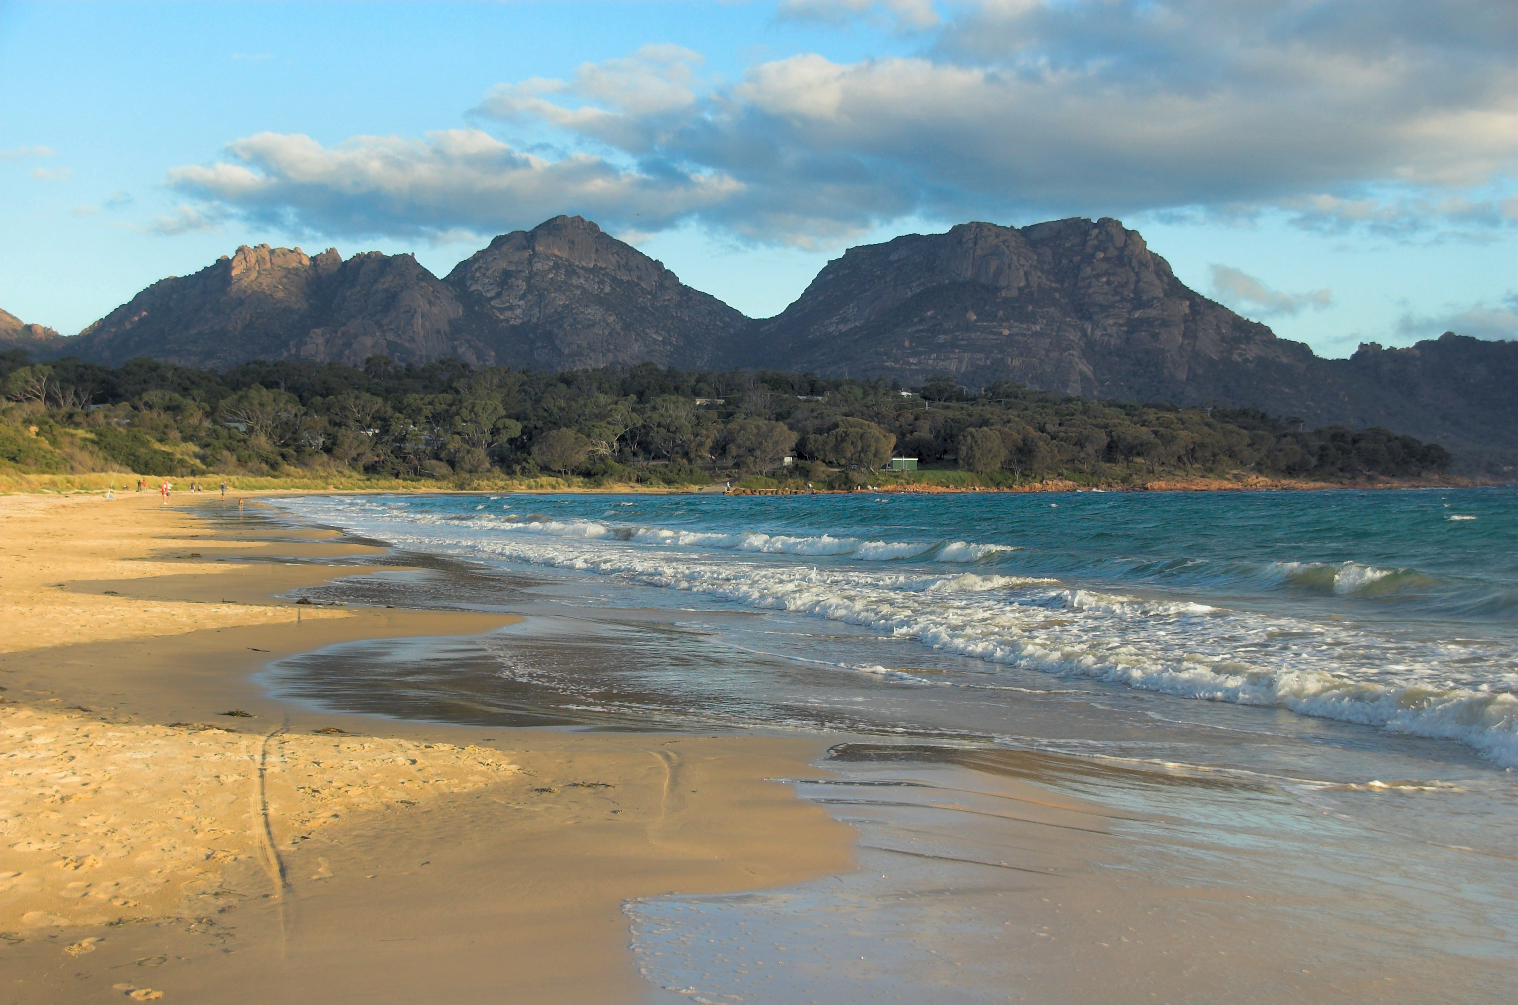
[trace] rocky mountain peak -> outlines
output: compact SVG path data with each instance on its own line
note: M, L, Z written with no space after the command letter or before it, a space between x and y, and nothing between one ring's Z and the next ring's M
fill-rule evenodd
M1020 231L1036 254L1042 267L1067 290L1078 296L1094 294L1100 297L1118 294L1149 299L1159 298L1180 288L1167 261L1149 250L1141 234L1126 228L1117 220L1106 217L1094 222L1087 219L1073 218L1028 226Z
M444 282L452 288L465 308L465 327L478 333L500 361L555 369L653 361L665 366L682 359L701 366L717 357L748 318L710 296L687 287L666 267L578 216L558 216L530 230L503 234L451 271Z
M624 281L633 282L651 292L680 281L659 262L605 233L594 223L577 216L562 215L546 221L529 231L516 231L496 237L489 246L456 267L446 279L451 283L459 283L489 298L495 298L514 285L509 277L515 274L525 275L556 260L573 267L601 272Z
M34 353L40 352L46 353L63 346L67 341L53 329L39 324L23 322L20 318L0 308L0 352L20 347Z
M310 260L301 249L274 248L266 243L251 247L244 245L239 247L230 259L230 276L235 280L241 280L246 283L255 281L256 277L270 273L310 267Z
M340 267L344 261L335 247L325 250L311 259L312 266L322 275L328 275Z

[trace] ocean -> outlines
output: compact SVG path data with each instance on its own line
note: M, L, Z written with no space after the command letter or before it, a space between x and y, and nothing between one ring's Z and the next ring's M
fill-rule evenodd
M649 982L683 994L805 996L826 985L835 964L892 932L920 930L923 889L951 889L954 869L985 870L987 850L1017 841L980 811L972 827L920 794L952 789L960 799L998 800L997 779L1018 778L1135 814L1112 861L1236 887L1266 874L1295 912L1311 902L1338 934L1393 910L1428 922L1383 945L1385 967L1440 954L1482 994L1510 990L1504 960L1518 931L1512 899L1518 748L1518 497L1511 488L1320 492L750 496L471 495L313 496L276 501L291 516L394 546L407 567L345 579L307 594L320 599L521 612L527 620L483 639L364 642L279 662L264 674L266 687L288 699L355 711L486 724L608 729L804 731L834 740L825 778L795 780L799 791L860 828L888 860L916 848L910 897L868 868L836 889L793 890L759 898L660 899L628 908ZM829 945L799 983L748 984L696 946L779 945L818 925L820 904L851 912L847 938L811 931L809 945ZM951 974L929 980L943 947L921 932L875 989L950 1001L1007 1000L963 990ZM933 906L933 918L967 910L955 939L989 938L984 908ZM1232 852L1183 853L1192 826ZM1004 988L1011 975L983 972L974 986ZM1052 987L1018 975L1032 1001ZM852 1000L859 976L824 997ZM1278 858L1289 844L1294 866L1281 876ZM984 878L961 880L990 897Z

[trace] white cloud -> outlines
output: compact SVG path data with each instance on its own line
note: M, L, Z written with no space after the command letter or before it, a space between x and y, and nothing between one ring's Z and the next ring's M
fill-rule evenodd
M67 167L49 168L33 168L29 175L35 180L52 182L66 182L71 179L73 173L72 169Z
M683 121L698 102L697 90L707 91L699 75L704 59L693 51L675 45L653 45L641 47L632 56L581 65L570 80L538 78L493 88L473 112L502 122L541 122L586 136L623 150L644 153L669 137L669 126ZM579 99L572 107L564 98Z
M169 184L179 191L289 229L358 236L397 235L452 242L463 233L479 234L532 225L560 212L577 212L615 225L623 220L660 228L707 205L729 198L737 183L721 175L654 176L618 168L599 157L578 154L553 161L522 153L478 130L464 129L429 133L422 141L363 135L331 149L306 136L263 133L229 145L232 161L173 169Z
M101 211L100 207L92 204L82 203L71 207L70 214L76 217L86 217L99 214Z
M147 225L139 229L166 236L175 236L181 234L214 231L220 228L225 220L226 212L218 207L204 208L181 204L175 207L171 213L157 216Z
M1509 295L1502 304L1494 308L1480 302L1462 308L1452 305L1443 313L1427 315L1407 313L1400 318L1395 328L1400 337L1421 339L1435 338L1447 331L1488 340L1518 340L1518 297Z
M1507 228L1514 222L1518 203L1513 197L1472 197L1464 195L1411 194L1405 192L1389 198L1345 198L1324 194L1308 195L1281 200L1279 205L1293 212L1292 224L1304 229L1326 232L1343 232L1359 229L1387 236L1402 237L1433 232L1449 233L1481 239Z
M1333 303L1333 292L1327 288L1301 293L1284 293L1273 289L1260 280L1236 268L1214 263L1211 267L1211 280L1214 296L1243 313L1260 317L1298 314L1305 308L1324 309Z
M51 148L44 146L29 146L13 148L8 150L0 151L0 160L10 161L38 157L45 157L54 156L56 152Z
M1511 231L1518 130L1518 75L1510 47L1518 8L1509 3L1114 3L1017 1L956 8L917 56L839 62L811 53L753 65L737 83L712 83L698 53L672 45L647 46L621 58L583 65L565 79L536 78L500 84L471 113L493 128L549 136L572 154L528 154L476 128L411 137L360 136L330 147L298 135L265 133L235 141L225 163L176 168L169 182L188 196L291 229L415 237L450 231L491 232L572 211L645 234L693 217L728 235L805 246L834 244L882 223L908 216L1029 222L1055 216L1179 212L1246 218L1268 207L1286 207L1304 228L1368 231L1403 238L1432 231L1480 237ZM779 13L788 18L893 16L926 27L937 16L931 3L819 2L788 3Z

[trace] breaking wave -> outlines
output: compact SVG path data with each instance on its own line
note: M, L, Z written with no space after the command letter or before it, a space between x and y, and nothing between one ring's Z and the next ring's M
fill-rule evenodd
M1439 640L1397 641L1348 624L1239 609L1232 606L1070 583L1076 576L1011 575L1004 564L1013 548L965 541L895 542L854 535L687 529L532 516L485 517L462 524L419 512L384 511L370 502L309 499L290 504L296 510L419 550L569 569L762 609L776 609L868 627L880 633L991 663L1104 681L1191 699L1270 707L1417 736L1458 740L1504 768L1518 767L1518 705L1511 656ZM1234 579L1254 578L1260 587L1339 597L1377 597L1424 589L1434 580L1417 570L1348 562L1233 563L1224 573ZM931 678L874 666L865 671L931 686ZM974 571L943 569L942 565L991 565ZM1172 569L1196 571L1197 563L1181 559ZM778 562L762 556L787 556L800 561ZM1227 563L1213 562L1214 577Z

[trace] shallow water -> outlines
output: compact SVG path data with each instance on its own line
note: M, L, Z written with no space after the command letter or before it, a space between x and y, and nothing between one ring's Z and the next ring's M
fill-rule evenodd
M1518 936L1514 857L1515 659L1518 655L1518 514L1512 489L1397 492L909 497L315 497L280 503L299 517L398 545L422 567L344 579L309 594L349 602L514 611L527 620L479 640L371 640L275 663L264 681L283 697L344 709L451 721L609 729L756 729L816 732L845 744L799 792L862 828L861 870L845 877L745 898L666 898L628 906L641 961L652 984L713 1000L938 1000L1148 998L1152 986L1200 1001L1228 985L1230 998L1417 999L1441 973L1472 1002L1512 988L1505 954ZM1114 813L1109 834L1086 851L1091 876L1061 878L1061 896L1089 895L1081 920L1049 913L1013 863L1036 860L1037 849L1002 815L921 805L924 791L995 803L1011 778L1060 798L1086 798ZM1090 877L1116 877L1129 892L1108 908L1128 918L1156 911L1167 920L1152 966L1130 945L1123 966L1148 977L1076 989L1047 946L1112 943ZM1202 953L1202 922L1212 938L1255 939L1262 924L1281 929L1266 957L1311 955L1335 969L1337 982L1204 966L1183 979L1159 963ZM806 948L759 979L735 961L776 942ZM860 945L891 947L889 968L844 968ZM1263 887L1278 895L1238 921L1218 904L1246 901ZM945 971L938 956L970 943L978 947ZM847 916L846 934L817 927L832 915ZM1209 890L1204 910L1180 890Z
M686 610L688 627L702 631L701 613L757 608L785 614L727 643L749 647L756 658L788 658L815 677L857 672L920 686L927 705L941 688L1057 687L1050 679L1098 681L1207 702L1226 729L1228 704L1284 708L1303 716L1378 726L1393 750L1397 734L1458 740L1499 767L1518 765L1518 631L1518 515L1510 489L1305 493L762 497L325 497L285 502L296 513L426 553L455 556L494 570L558 575L588 605Z

